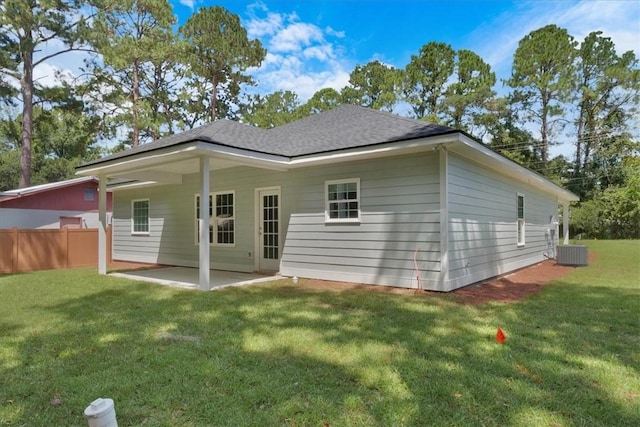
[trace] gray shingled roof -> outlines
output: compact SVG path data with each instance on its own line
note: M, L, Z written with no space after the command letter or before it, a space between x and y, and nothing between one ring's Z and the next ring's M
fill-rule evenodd
M221 120L184 132L170 136L84 164L83 167L189 142L199 141L285 157L296 157L392 142L451 133L458 131L450 127L435 125L412 119L397 116L393 114L351 105L344 105L334 109L281 126L267 130L229 120Z

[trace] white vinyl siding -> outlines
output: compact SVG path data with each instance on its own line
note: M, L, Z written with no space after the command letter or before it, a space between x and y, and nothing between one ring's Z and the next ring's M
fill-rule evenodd
M282 220L279 225L280 273L284 275L415 288L419 282L424 289L450 290L541 261L553 246L553 216L557 214L557 199L453 153L449 153L446 172L448 193L446 198L448 262L447 280L441 284L440 169L438 152L432 152L281 171L244 167L211 170L211 194L229 193L228 189L233 188L234 246L212 247L210 253L211 268L249 272L255 269L255 250L259 227L255 224L256 188L280 188L282 196L279 211ZM161 185L114 192L113 228L114 232L113 259L198 267L198 246L194 244L194 196L199 190L199 173L183 175L183 183L178 185ZM327 222L327 182L352 182L358 178L357 196L359 213L359 222L335 223ZM154 201L149 207L149 236L131 236L131 201L146 197ZM517 247L517 193L525 197L526 247Z
M133 200L131 204L131 234L149 234L149 199L140 199L138 200Z
M518 182L465 158L451 154L449 160L449 271L450 282L447 288L452 289L473 283L544 260L552 243L548 229L556 226L549 221L557 211L557 202L555 198ZM518 241L518 204L514 197L517 193L526 199L526 247L517 247L513 243Z
M415 257L423 287L436 281L439 274L440 235L438 155L431 153L312 167L285 172L246 167L237 167L211 171L211 194L234 188L234 209L235 247L212 247L210 254L211 268L239 271L253 271L255 267L254 245L257 232L255 221L255 188L280 187L282 192L280 235L282 242L280 272L287 275L411 287L416 287ZM114 259L198 267L198 246L194 244L194 194L198 193L199 174L184 175L182 184L114 191ZM326 196L325 181L351 180L356 175L360 180L359 197L360 223L329 224L325 222ZM143 194L155 201L150 207L150 236L134 239L123 230L123 225L130 220L130 211L121 208Z
M388 285L402 287L417 287L417 275L424 287L435 285L440 269L439 255L440 247L439 220L439 186L438 157L433 153L354 162L347 164L332 165L305 170L304 175L294 181L297 189L294 193L297 205L290 216L283 253L280 272L285 275ZM353 182L356 175L359 181L358 194L359 222L331 222L326 219L328 183Z

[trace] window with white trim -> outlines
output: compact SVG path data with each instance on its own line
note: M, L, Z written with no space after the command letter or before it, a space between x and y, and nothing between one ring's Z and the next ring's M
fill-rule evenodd
M149 199L141 199L137 200L132 200L131 228L132 234L149 234Z
M517 246L525 246L525 197L521 194L517 194Z
M210 245L221 246L235 246L235 210L234 206L235 200L235 192L231 191L211 193L209 196L209 239ZM200 230L200 197L197 193L195 196L195 221L196 225L195 230L195 243L199 244Z
M325 181L325 203L326 201L325 212L326 222L358 222L360 219L360 204L359 200L360 192L360 178L353 179Z

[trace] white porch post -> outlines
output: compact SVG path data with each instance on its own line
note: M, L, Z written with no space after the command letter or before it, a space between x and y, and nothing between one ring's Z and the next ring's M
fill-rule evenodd
M565 245L569 244L569 202L564 202L563 205L563 244Z
M98 225L98 274L105 275L107 271L107 237L106 233L107 227L107 217L106 213L107 205L106 176L100 175L98 178L98 196L99 218Z
M210 253L209 230L209 208L210 179L209 158L203 155L200 159L200 207L199 254L199 286L201 290L209 291L210 287Z
M440 214L440 260L439 289L445 291L449 291L449 262L448 258L449 226L448 195L448 152L446 147L443 145L439 147L439 170Z

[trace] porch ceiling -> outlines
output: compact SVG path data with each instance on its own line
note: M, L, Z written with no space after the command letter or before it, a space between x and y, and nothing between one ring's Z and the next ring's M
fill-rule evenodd
M198 173L200 168L199 163L199 157L194 155L188 158L177 158L174 160L159 164L142 167L137 167L127 170L122 170L115 172L110 172L108 176L111 178L127 178L139 180L143 180L142 175L147 174L151 175L160 173L165 174L183 175L187 174ZM209 166L210 170L218 170L241 165L242 163L225 159L209 158Z

